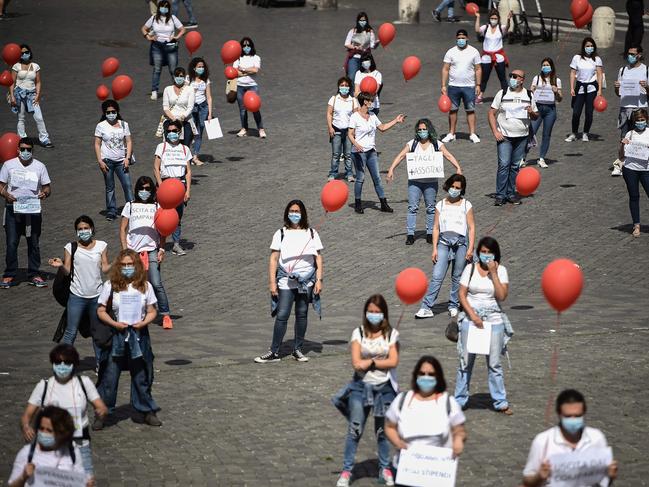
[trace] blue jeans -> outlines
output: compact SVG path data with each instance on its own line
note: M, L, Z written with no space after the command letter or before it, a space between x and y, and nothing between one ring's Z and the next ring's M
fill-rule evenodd
M531 135L535 136L542 122L543 126L542 140L539 153L539 157L544 159L546 157L550 144L550 140L554 123L555 123L557 117L555 104L537 104L539 116L536 120L532 120L530 127Z
M524 158L528 136L522 137L505 137L503 141L497 142L498 164L496 183L496 199L501 200L512 198L516 195L516 180L520 167L520 161Z
M491 330L490 354L485 356L488 369L488 386L493 403L493 407L497 410L504 409L508 407L502 366L500 360L503 345L504 331L504 324L500 324L492 325ZM468 354L468 360L464 369L458 366L456 379L455 398L460 406L465 406L469 399L469 391L473 368L476 356L475 354ZM466 347L469 326L471 322L467 318L459 323L461 338Z
M237 86L237 101L239 109L240 115L241 127L248 130L248 113L244 105L243 100L244 94L248 91L252 91L258 94L258 86L251 86L247 87L241 86ZM262 117L260 112L254 112L253 116L258 129L263 129Z
M430 281L427 293L422 302L421 307L425 307L432 309L436 301L443 281L446 275L449 265L449 247L440 241L437 246L437 261L434 265L432 271L432 277ZM459 304L458 295L460 280L463 270L467 263L466 259L467 249L466 245L457 245L454 258L451 262L452 274L452 279L448 309L459 309Z
M183 0L183 2L189 18L189 22L196 23L196 19L193 12L192 0ZM178 18L180 0L172 0L172 14Z
M380 199L385 198L384 190L381 183L378 164L378 156L376 150L372 149L368 151L360 153L358 152L352 152L352 157L356 171L356 179L354 189L355 199L361 199L362 191L365 175L365 165L369 171L372 178L376 193Z
M173 73L177 66L178 62L178 53L177 49L170 52L166 50L163 43L151 42L150 51L150 62L153 66L152 83L152 91L156 92L159 90L160 80L162 68L166 61L167 66L171 77L173 80Z
M183 218L184 210L184 209L186 205L183 201L179 206L175 207L179 217L179 221L178 225L174 231L172 235L172 239L174 243L178 243L180 242L181 234L182 216Z
M441 4L434 10L438 13L442 13L443 9L448 7L448 17L453 17L454 15L454 0L442 0Z
M160 265L157 258L158 250L153 250L148 252L149 264L148 275L148 279L152 286L157 300L157 306L158 310L161 315L169 315L170 313L167 295L164 287L162 283Z
M28 279L39 276L41 263L39 241L41 233L42 218L41 214L26 215L22 214L14 214L12 205L7 205L5 208L5 220L4 224L6 236L6 266L3 277L16 277L18 268L18 249L21 235L25 235L27 242L28 268ZM29 235L27 231L28 227L30 228Z
M195 124L198 130L198 134L194 135L194 155L199 155L202 143L202 136L209 111L208 106L206 101L200 104L195 105L192 114Z
M98 301L98 297L88 298L80 297L70 292L66 307L67 313L67 326L61 342L68 344L73 345L75 341L80 322L85 313L91 324L91 328L94 327L102 326L97 316Z
M640 224L640 208L639 201L640 197L639 186L641 183L648 198L649 196L649 171L638 171L623 167L623 175L627 188L629 196L629 206L633 221L633 224Z
M458 111L461 104L463 101L466 112L473 112L475 109L475 87L468 87L448 86L447 90L447 94L451 101L451 111Z
M85 473L92 476L94 473L91 444L83 445L75 442L75 443L79 450L81 454L81 459L82 463Z
M302 348L307 328L307 322L309 294L302 294L298 293L297 289L278 289L279 296L278 307L274 327L271 347L271 351L276 354L279 352L283 339L287 329L287 324L294 302L295 304L295 327L294 350L299 350Z
M438 183L436 179L434 182L422 182L415 180L408 180L408 202L407 225L407 235L414 235L416 224L416 218L419 206L419 202L422 196L426 205L426 230L427 234L432 234L433 230L436 196L438 189Z
M339 130L335 129L335 133L331 140L332 150L332 154L331 169L328 176L336 177L338 173L340 157L344 153L345 167L345 177L353 176L352 175L351 150L352 146L351 142L347 136L348 130L347 128Z
M347 70L347 75L351 81L350 91L353 95L355 89L354 85L354 81L356 73L360 70L360 64L361 62L360 57L356 58L357 57L352 57L348 59Z
M107 173L103 173L105 184L107 216L117 217L117 205L116 201L114 176L117 175L123 190L125 202L129 202L133 200L132 185L129 171L124 169L124 161L117 161L109 159L103 159L104 163L106 164L108 169Z

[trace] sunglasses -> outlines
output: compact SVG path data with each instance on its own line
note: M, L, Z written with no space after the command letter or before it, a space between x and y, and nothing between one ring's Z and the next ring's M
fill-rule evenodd
M524 76L523 76L516 74L510 74L510 79L524 79Z
M115 114L118 112L114 110L108 110L104 113L109 114Z
M72 361L60 360L58 362L54 362L55 365L59 365L63 364L68 365L73 365L73 363Z
M30 147L19 147L19 149L21 152L26 151L31 153L33 149Z
M181 131L177 129L171 129L173 130L168 130L169 133L178 133Z

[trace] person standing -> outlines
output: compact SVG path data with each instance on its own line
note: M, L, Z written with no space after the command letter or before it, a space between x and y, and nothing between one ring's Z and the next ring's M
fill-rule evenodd
M436 21L440 22L442 21L441 16L442 11L446 8L447 10L447 22L459 22L458 18L454 16L454 6L455 0L442 0L441 2L431 13L433 17Z
M41 236L42 216L41 209L42 201L51 195L51 182L46 166L40 161L32 157L34 144L31 138L21 138L18 145L18 157L5 161L0 167L0 193L5 199L4 225L6 237L6 265L0 288L8 288L17 284L15 280L18 269L18 248L21 235L24 235L27 241L28 267L27 277L30 285L40 288L47 287L47 282L40 276L40 266L41 262L39 241Z
M355 181L352 170L351 150L353 145L348 137L348 129L352 113L358 109L358 103L355 97L350 96L350 88L352 84L350 79L345 76L338 79L338 93L330 98L328 102L326 116L329 135L332 147L332 153L331 168L328 177L329 181L335 179L338 174L341 155L343 156L345 167L345 177L349 183Z
M626 10L628 17L628 25L625 37L625 52L628 52L629 48L636 46L641 46L644 34L644 24L643 17L646 13L644 5L644 0L626 0Z
M379 95L382 88L382 74L377 68L373 57L370 52L366 52L361 57L361 68L356 73L354 81L355 91L354 96L357 97L360 92L360 86L363 79L369 76L375 79L377 84L377 89L374 95L374 101L370 112L377 116L379 115L380 107Z
M507 88L506 69L508 65L508 60L503 46L505 38L509 31L512 15L511 10L508 16L506 25L502 27L500 15L497 9L492 9L489 13L489 24L480 25L480 14L476 11L475 28L476 32L483 43L483 49L481 61L482 74L480 88L481 93L475 101L480 104L483 98L492 69L495 68L502 89Z
M205 165L199 158L202 144L202 139L206 121L212 119L212 105L211 82L209 78L209 69L203 58L192 58L188 68L188 78L190 86L194 89L194 106L192 112L193 122L197 132L194 137L194 146L192 163L198 166Z
M369 23L368 17L365 12L360 12L357 16L355 27L349 30L346 37L344 45L347 50L347 55L344 66L347 76L352 82L352 89L354 89L354 81L361 66L361 56L366 53L371 53L371 50L377 47L379 42L376 38L375 32Z
M233 67L238 70L237 87L237 101L239 109L241 128L237 135L239 137L244 137L248 135L248 113L243 101L245 93L249 91L259 94L259 87L254 77L258 74L261 68L261 57L257 55L254 43L250 37L244 37L240 42L242 49L242 55L233 63ZM253 114L260 138L266 138L267 135L263 126L262 117L259 110Z
M565 389L556 398L556 412L559 418L559 424L539 433L533 440L523 472L523 486L528 487L539 487L551 485L553 471L549 459L554 455L569 454L579 452L585 452L591 449L604 449L609 447L605 435L598 429L585 425L585 416L587 409L585 397L578 391L573 389ZM614 459L608 466L606 474L602 480L593 486L605 487L611 485L617 477L618 469L618 462Z
M185 23L186 28L191 29L197 28L198 24L193 12L192 0L182 0L183 3L189 17L189 21ZM172 14L177 17L179 12L179 8L180 0L172 0Z
M183 138L183 145L189 148L193 137L193 133L190 121L195 104L195 89L186 82L186 74L185 69L181 67L177 67L174 71L174 81L173 85L166 87L163 93L163 113L167 120L172 120L181 123L181 135Z
M473 143L479 143L480 140L476 133L475 99L482 93L480 89L482 72L480 55L477 49L472 46L468 45L468 32L464 29L459 29L456 34L456 46L448 50L444 56L442 72L441 93L448 96L451 101L451 109L449 113L449 132L441 141L446 144L456 139L457 120L460 103L464 104L470 133L469 138Z
M508 201L513 204L517 205L521 203L520 197L516 194L516 180L521 162L524 157L529 134L530 119L535 120L538 116L538 110L532 93L523 87L525 73L519 69L515 69L510 73L509 87L497 93L488 112L488 118L491 129L497 143L498 163L496 182L496 191L495 206L502 206Z

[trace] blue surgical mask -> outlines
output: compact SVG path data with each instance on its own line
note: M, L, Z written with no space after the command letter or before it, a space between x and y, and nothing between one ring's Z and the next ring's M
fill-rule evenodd
M637 55L629 55L631 54L627 55L627 60L629 64L635 64L637 61Z
M451 187L450 189L449 187L448 193L451 198L456 198L460 196L462 190L460 189L455 188Z
M383 322L384 318L384 314L380 312L378 313L370 312L366 312L366 318L369 323L373 326L377 326L381 324Z
M131 278L134 276L135 272L135 267L133 266L123 266L121 270L121 274L126 278Z
M169 12L169 8L165 7L160 7L159 10L160 13L164 15L168 14Z
M249 55L252 49L251 46L244 46L243 49L244 54Z
M24 62L28 62L31 58L31 53L27 52L25 52L21 54L20 59Z
M643 121L639 122L635 122L635 128L640 131L642 131L646 129L647 123L646 121Z
M92 238L93 233L92 230L77 230L77 235L80 240L84 242L89 242Z
M494 255L490 253L479 253L479 258L482 263L486 264L494 260Z
M174 76L174 81L177 86L181 86L185 84L185 78L182 76L176 76L175 78Z
M115 113L109 113L111 114L106 114L106 120L110 122L115 122L113 121L117 120L117 114Z
M20 151L19 154L20 159L24 161L27 161L31 159L32 157L32 152L30 151Z
M428 139L429 135L429 134L428 130L419 130L417 131L417 135L421 140L425 140Z
M151 195L151 192L147 190L139 190L138 193L138 197L143 201L147 201Z
M72 373L74 368L74 364L67 364L63 362L62 363L54 364L52 366L53 371L56 377L60 379L67 379Z
M510 78L509 80L509 84L512 89L514 89L518 88L518 79L516 78Z
M541 68L541 72L546 75L550 74L552 72L552 68L549 66L542 66Z
M169 132L167 135L167 139L170 143L174 143L178 142L180 136L179 135L177 132Z
M195 69L195 73L200 76L204 74L205 70L205 68L200 67Z
M297 225L301 220L301 214L296 212L289 212L288 214L288 218L292 224Z
M561 417L561 425L565 431L571 434L576 434L584 428L584 416L578 417Z
M37 435L37 441L43 448L48 449L53 449L56 444L56 440L54 435L50 433L46 433L38 430Z
M367 26L367 21L363 20L359 20L358 23L359 27L364 28Z
M416 382L418 387L423 394L428 394L432 392L435 388L437 384L437 379L433 376L418 376Z
M361 64L363 69L368 70L370 69L371 65L371 61L363 61Z
M460 48L464 48L467 44L467 39L460 38L462 39L456 39L456 45Z
M342 86L340 87L339 88L339 93L344 96L346 96L349 94L350 90L350 88L346 86Z
M584 48L584 51L587 55L591 55L595 50L595 48L591 46L588 46Z

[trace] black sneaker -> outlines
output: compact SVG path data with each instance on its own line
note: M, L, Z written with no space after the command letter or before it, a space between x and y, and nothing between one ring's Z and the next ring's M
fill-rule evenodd
M292 355L296 361L301 362L305 362L309 361L309 358L302 353L301 350L295 350Z
M448 17L447 20L447 22L455 23L460 21L458 17Z
M503 206L506 202L506 200L497 198L496 200L495 198L494 206Z
M433 242L433 238L432 234L427 234L426 237L426 241L428 244L432 244Z
M196 22L186 22L184 25L185 28L188 29L193 29L198 27L198 23Z
M437 22L441 22L441 17L440 13L434 10L431 12L433 17Z
M508 201L514 205L521 205L522 201L520 197L516 195L509 198L508 197Z
M262 355L255 358L254 362L258 363L262 363L275 362L280 361L280 358L278 354L271 352L273 351L268 351L268 352Z
M144 423L151 426L154 426L158 427L162 426L162 422L158 419L156 413L154 412L150 412L145 414L144 419Z
M40 144L45 148L54 148L54 145L49 141L45 143Z
M414 236L415 235L407 235L407 236L406 240L405 245L413 245L415 241Z
M114 215L107 215L106 218L107 221L111 222L115 220L116 218L116 216Z

